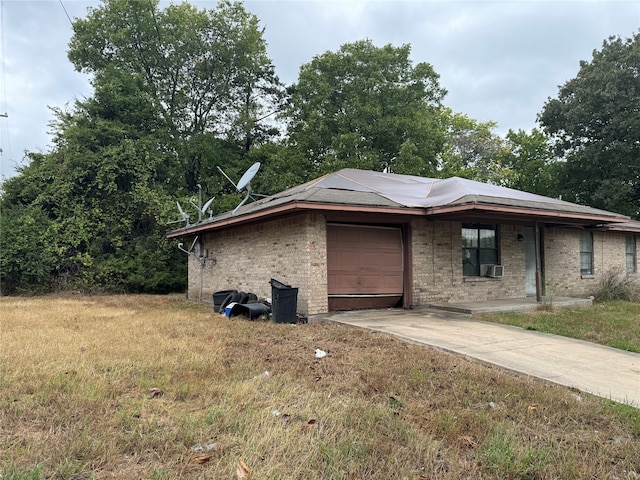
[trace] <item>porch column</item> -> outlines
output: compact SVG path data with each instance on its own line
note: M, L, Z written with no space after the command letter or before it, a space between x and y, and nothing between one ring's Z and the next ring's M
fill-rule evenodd
M409 222L403 226L402 231L404 245L403 278L403 309L409 309L413 307L413 268L412 235L412 230L411 223Z
M536 270L535 274L536 290L536 300L539 304L542 300L542 287L541 268L540 245L540 233L539 224L536 220L534 228L535 254L535 258Z

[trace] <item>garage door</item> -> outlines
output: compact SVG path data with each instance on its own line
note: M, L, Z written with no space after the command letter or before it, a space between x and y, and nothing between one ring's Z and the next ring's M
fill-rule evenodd
M375 308L383 308L395 306L403 297L403 251L402 232L399 228L328 224L327 229L327 260L329 307L330 311Z

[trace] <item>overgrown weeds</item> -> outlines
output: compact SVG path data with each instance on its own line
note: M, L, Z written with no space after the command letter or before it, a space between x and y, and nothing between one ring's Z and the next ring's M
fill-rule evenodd
M619 300L622 301L640 302L640 285L635 278L627 275L620 269L611 269L605 273L604 277L599 283L598 288L594 296L596 301L600 302L615 301Z
M3 479L80 478L162 479L234 478L241 459L253 472L251 478L271 479L516 478L631 478L640 473L639 411L555 385L524 378L457 357L402 342L387 335L335 325L317 324L296 326L229 319L177 297L107 296L103 297L0 299L2 343L0 354L0 466ZM321 360L314 356L316 347L329 353Z

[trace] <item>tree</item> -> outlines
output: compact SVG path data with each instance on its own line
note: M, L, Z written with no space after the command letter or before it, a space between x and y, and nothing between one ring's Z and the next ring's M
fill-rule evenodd
M560 182L566 199L640 218L640 33L625 40L618 37L611 37L603 42L602 50L593 52L591 61L581 61L578 75L564 84L559 91L558 98L547 100L538 118L542 127L554 140L558 152L566 161L560 173Z
M268 119L270 113L280 108L284 92L266 52L266 45L256 17L246 11L240 2L221 1L213 10L199 10L186 2L158 10L158 0L139 1L131 0L105 0L100 8L90 9L90 16L74 22L74 35L70 43L69 58L78 70L94 75L94 81L102 82L115 71L139 83L141 91L149 98L166 132L166 148L173 149L188 188L192 191L203 178L203 166L197 151L189 141L199 136L236 141L247 151L253 146L266 142L280 131Z
M38 206L17 205L12 208L7 208L3 206L0 218L0 264L0 293L4 295L25 292L47 292L51 287L51 273L54 261L51 250L42 247L41 239L46 233L50 224L50 220Z
M0 255L3 291L29 288L33 291L62 288L138 292L163 292L184 288L186 272L185 256L166 241L167 223L178 218L174 203L178 198L187 209L198 185L207 198L231 190L214 167L222 164L230 173L241 172L278 131L270 117L284 93L266 53L266 46L256 17L246 12L241 3L220 2L214 10L198 11L186 2L158 10L158 1L105 0L99 8L91 9L88 18L75 21L69 56L77 69L92 74L93 96L74 103L70 110L54 109L54 148L44 155L30 154L32 162L4 184L2 228L12 232L4 238ZM38 252L43 261L38 265L32 252ZM213 210L225 207L223 200Z
M446 126L446 139L443 150L439 156L439 169L438 176L445 177L457 176L478 181L502 185L508 183L512 172L502 164L501 160L506 147L503 139L492 131L496 126L496 122L479 122L460 113L454 113L449 108L443 112Z
M510 129L506 136L506 149L501 158L501 163L510 173L504 186L541 195L555 197L561 193L557 182L558 171L561 166L557 161L548 136L538 129L533 129L529 134L523 130L514 131Z
M56 148L48 154L34 156L18 177L7 180L2 201L4 211L11 212L11 230L15 236L28 237L38 245L32 250L47 253L46 283L34 281L32 288L72 288L76 289L142 292L163 292L182 287L184 278L184 262L179 253L169 246L164 237L171 197L157 177L162 174L163 157L157 153L157 141L148 130L154 124L154 113L132 83L117 83L114 78L107 84L98 86L94 97L75 104L71 112L56 110L56 121L52 124ZM40 234L35 237L28 233L36 228L30 218L36 219ZM2 251L1 258L14 255L13 251Z
M435 171L439 152L445 139L440 116L441 102L446 92L439 84L439 78L430 64L422 63L413 66L409 58L410 45L396 47L389 45L378 48L368 39L344 45L337 52L326 52L301 67L298 82L290 87L291 98L287 114L289 122L289 145L310 162L310 175L316 175L346 167L392 171L396 173L427 175Z

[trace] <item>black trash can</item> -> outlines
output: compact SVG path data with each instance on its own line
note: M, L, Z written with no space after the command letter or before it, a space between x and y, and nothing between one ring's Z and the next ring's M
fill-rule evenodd
M284 284L272 278L270 282L272 289L272 303L271 308L273 320L277 323L296 323L297 319L296 310L297 312L297 302L298 288L294 288L289 285Z

